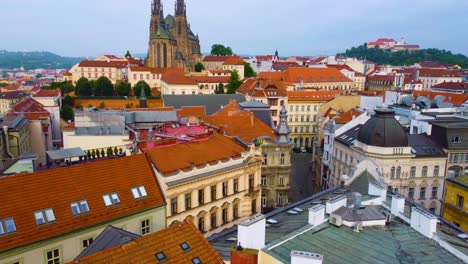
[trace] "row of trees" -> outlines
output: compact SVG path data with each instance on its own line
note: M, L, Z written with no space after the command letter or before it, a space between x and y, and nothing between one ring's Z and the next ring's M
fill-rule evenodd
M405 65L412 65L419 62L426 61L432 61L444 64L454 65L458 65L464 68L468 67L468 57L461 54L453 54L449 51L436 49L423 49L415 51L401 51L393 52L376 47L372 48L368 48L366 42L362 45L349 49L344 53L337 54L337 56L343 56L361 58L365 58L378 64Z
M97 149L89 150L85 151L86 155L86 157L84 158L90 159L94 159L104 157L111 157L115 155L122 155L123 151L123 149L121 148L113 147L115 148L109 147L106 149ZM82 159L81 156L80 159Z
M126 82L122 82L118 83L115 87L107 77L103 76L95 81L93 80L89 81L88 79L83 77L78 80L76 84L75 91L76 96L116 96L114 95L123 96L129 96L133 91L133 95L138 96L141 94L141 89L145 89L145 94L150 97L151 93L151 89L149 85L144 81L140 81L132 88L130 84Z

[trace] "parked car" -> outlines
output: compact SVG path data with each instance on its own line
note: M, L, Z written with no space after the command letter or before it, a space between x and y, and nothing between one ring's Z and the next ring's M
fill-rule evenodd
M301 152L299 148L293 148L293 151L296 153L300 153Z
M305 153L308 151L303 147L301 147L300 150L301 153Z

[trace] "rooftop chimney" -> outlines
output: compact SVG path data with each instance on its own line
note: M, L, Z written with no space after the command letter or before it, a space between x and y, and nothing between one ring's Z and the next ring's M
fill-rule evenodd
M230 263L233 264L257 264L258 262L258 250L248 249L244 249L240 244L236 247L232 247L231 249L230 256Z
M402 196L398 195L394 195L393 197L392 195L391 209L391 213L396 216L399 216L399 214L404 212L405 198Z
M330 214L340 208L347 205L347 199L345 195L340 195L329 200L326 204L326 213L329 214Z
M242 247L251 249L255 249L259 250L265 247L265 236L266 220L264 215L258 214L242 222L238 226L238 242Z
M290 254L291 258L291 264L322 264L323 260L323 256L319 254L315 253L306 252L293 250Z
M413 207L411 211L411 227L416 230L420 233L429 238L432 239L436 230L438 220L437 217L428 212L424 211L425 210L415 207Z
M309 208L309 215L308 222L310 225L317 226L321 224L325 219L325 207L323 204L319 204Z

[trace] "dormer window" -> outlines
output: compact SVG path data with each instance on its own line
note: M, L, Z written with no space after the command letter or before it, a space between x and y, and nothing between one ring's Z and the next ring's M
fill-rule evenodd
M157 259L157 260L161 262L166 260L166 257L164 253L162 252L158 252L160 253L155 254L155 256Z
M145 187L143 186L138 186L140 187L135 187L131 189L133 195L135 199L139 199L145 197L147 197L147 193Z
M48 224L46 223L54 222L56 219L54 214L53 209L49 208L50 209L39 210L41 211L36 211L34 214L36 220L36 224L39 225Z
M16 226L13 218L9 218L1 220L0 221L0 235L3 235L11 233L16 232Z
M192 259L192 263L195 264L201 264L202 263L200 259L197 257L196 257Z
M103 199L107 207L121 203L120 202L120 200L117 194L118 193L109 193L111 194L107 194L103 195Z
M86 213L90 211L88 204L86 200L80 200L82 201L73 202L70 204L73 215L78 215Z
M454 136L452 139L452 143L462 143L462 140L460 136Z
M180 247L183 249L181 250L188 251L191 249L189 245L185 242L181 244L180 243Z

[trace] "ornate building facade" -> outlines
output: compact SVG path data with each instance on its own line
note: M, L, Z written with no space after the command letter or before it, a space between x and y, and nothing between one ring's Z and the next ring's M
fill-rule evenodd
M183 0L177 0L175 7L175 16L169 15L164 18L162 0L153 0L152 7L152 13L150 25L150 35L148 55L147 66L152 67L157 67L168 68L172 67L179 68L184 68L186 72L193 70L196 63L202 60L200 48L199 38L191 31L190 26L187 20L186 11L186 6Z

